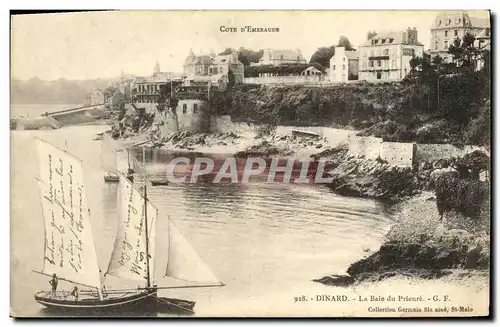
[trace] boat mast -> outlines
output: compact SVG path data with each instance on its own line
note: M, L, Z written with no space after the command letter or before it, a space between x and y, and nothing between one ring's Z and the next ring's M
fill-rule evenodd
M127 147L126 152L127 150L127 155L128 169L130 172L130 157L129 150Z
M150 272L149 257L150 257L149 250L149 230L148 225L147 206L148 202L147 197L147 178L145 160L145 148L143 145L143 159L144 181L144 213L145 223L146 247L146 275L147 283L146 283L148 290L151 286L150 276Z

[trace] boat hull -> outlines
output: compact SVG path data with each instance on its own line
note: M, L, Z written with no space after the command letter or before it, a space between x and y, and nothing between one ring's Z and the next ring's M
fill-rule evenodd
M152 186L165 186L169 184L168 181L156 180L152 180L151 182Z
M147 291L123 296L117 296L100 300L97 298L80 300L52 297L50 292L40 292L35 295L35 300L47 308L50 312L61 313L65 315L74 315L78 316L83 315L113 315L120 316L124 314L132 316L150 313L161 313L194 314L193 310L195 302L177 299L166 298L158 297L157 291Z
M105 175L104 177L104 181L107 183L118 183L119 181L119 177L117 176L109 175Z

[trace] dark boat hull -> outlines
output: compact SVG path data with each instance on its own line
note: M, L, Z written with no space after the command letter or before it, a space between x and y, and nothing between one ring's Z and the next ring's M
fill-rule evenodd
M118 316L126 315L131 316L158 313L193 314L193 310L195 302L177 299L158 297L156 291L150 291L124 296L118 296L101 300L96 298L92 299L83 299L81 300L54 298L50 296L50 292L40 292L35 295L35 300L46 307L50 312L59 313L64 313L64 315L85 316L91 315Z
M152 180L151 182L152 186L160 186L164 185L162 186L168 185L168 181L156 180Z
M118 183L119 181L119 177L117 176L109 175L105 175L104 177L104 181L107 183Z

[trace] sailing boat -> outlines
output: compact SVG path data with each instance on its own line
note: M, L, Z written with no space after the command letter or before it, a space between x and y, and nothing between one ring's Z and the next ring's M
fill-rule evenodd
M143 193L136 189L123 173L118 172L119 182L119 218L116 238L106 274L102 277L95 245L86 192L82 162L70 154L36 137L40 170L37 181L41 197L43 215L45 223L45 242L43 271L37 273L49 276L57 275L58 279L89 288L78 292L78 296L73 296L67 291L42 291L35 294L35 300L50 309L77 313L150 312L164 311L182 313L193 313L195 302L158 296L159 289L225 286L217 280L205 262L201 259L169 218L160 219L158 210L147 197L146 172ZM159 256L156 254L167 255L167 262L163 276L193 283L185 286L158 287L155 281L155 269ZM144 285L133 289L105 289L104 278L108 274L124 280L139 280ZM168 226L166 235L168 246L157 251L155 244L157 231L161 223Z

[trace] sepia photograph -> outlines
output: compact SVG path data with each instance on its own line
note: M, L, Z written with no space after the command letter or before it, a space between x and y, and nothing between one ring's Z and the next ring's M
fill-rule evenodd
M57 12L10 12L10 317L15 318L234 318L410 318L491 317L491 248L492 14L488 10L274 10L120 10Z

